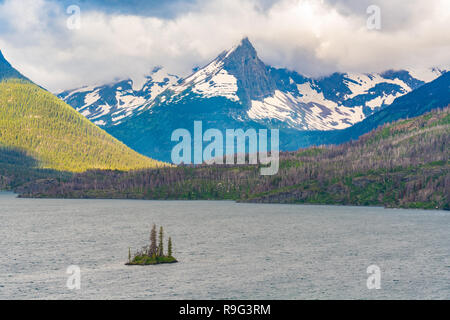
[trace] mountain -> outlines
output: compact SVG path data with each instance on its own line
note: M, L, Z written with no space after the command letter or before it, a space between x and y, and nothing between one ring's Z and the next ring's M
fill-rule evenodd
M18 73L2 56L1 66L0 99L0 158L9 160L2 163L3 168L14 164L9 159L23 159L16 165L24 167L19 163L33 163L35 167L49 169L78 172L90 169L113 169L124 170L148 168L163 164L143 156L132 150L93 124L62 101L47 91L39 87Z
M441 209L450 210L450 160L450 149L448 145L450 138L450 108L435 110L418 117L383 125L354 141L335 146L314 147L280 154L280 168L277 174L272 176L262 176L258 165L227 166L209 165L193 167L178 167L139 171L129 173L97 171L79 174L69 179L52 179L44 183L40 181L27 184L17 190L25 197L82 198L132 198L136 199L231 200L247 202L298 203L360 205L412 208Z
M406 95L395 100L393 104L382 110L372 115L363 121L350 128L344 134L346 140L349 136L354 139L365 133L386 123L393 122L400 119L404 119L416 117L437 108L443 108L450 105L450 72L447 72L432 82L428 83Z
M134 83L131 79L104 86L90 87L64 92L59 96L85 116L133 149L145 155L164 161L170 161L172 147L171 134L175 129L184 128L192 131L194 121L202 121L204 129L213 128L224 129L280 128L280 146L282 150L290 150L314 144L324 138L315 131L334 131L350 127L389 105L396 99L422 86L446 72L440 69L387 71L379 74L363 74L337 73L321 78L309 78L294 71L271 67L261 61L249 39L245 38L231 49L223 52L215 59L186 78L181 78L167 74L163 68L157 68L148 77L143 87L138 90L132 88Z
M105 126L118 125L128 118L147 108L150 103L162 92L179 81L179 76L169 74L161 67L155 67L150 74L146 76L144 80L136 80L128 79L104 85L96 86L90 86L62 92L58 96L84 116L99 126Z
M184 79L168 74L161 68L157 68L147 77L147 81L141 89L132 89L133 80L124 80L110 85L87 87L63 92L58 96L99 126L108 127L120 124L137 115L148 110L157 105L169 105L187 100L225 97L229 102L238 104L245 111L242 115L230 114L231 117L243 117L267 126L274 125L301 130L330 130L346 128L362 120L376 111L392 103L394 99L405 94L438 77L444 72L438 69L389 71L379 74L363 74L337 73L319 79L309 78L292 71L268 66L259 59L256 51L249 39L245 38L230 50L223 52L209 64Z
M413 118L435 109L444 108L450 105L450 72L446 72L442 76L395 100L392 104L351 127L341 130L322 132L310 132L308 137L302 137L314 143L311 143L317 145L324 144L336 144L345 142L351 140L356 140L362 135L387 123L390 123L402 119ZM294 142L289 146L289 149L296 149L300 146Z
M241 43L230 50L222 53L214 60L206 66L185 79L179 84L168 89L174 93L169 102L174 101L191 93L197 94L203 98L208 98L222 96L232 101L239 101L244 105L249 106L253 100L260 100L271 96L276 89L276 85L266 66L258 57L256 51L248 39L241 40Z

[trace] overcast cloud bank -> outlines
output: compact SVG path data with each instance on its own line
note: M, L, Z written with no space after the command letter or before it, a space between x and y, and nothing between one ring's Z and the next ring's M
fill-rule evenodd
M262 60L270 65L292 69L309 76L322 76L336 71L349 72L376 72L392 69L449 66L450 59L450 0L375 1L311 0L219 0L177 1L177 6L156 10L153 15L147 5L141 14L135 14L125 10L106 10L103 3L83 7L83 2L72 1L81 7L81 29L71 30L67 28L67 3L48 0L5 0L0 3L0 48L13 65L32 80L54 92L84 85L109 82L119 78L140 77L157 65L162 65L171 72L183 76L189 75L193 67L204 65L222 51L236 44L243 36L248 36L255 46ZM366 23L369 16L365 11L370 4L377 4L381 10L381 30L369 30Z

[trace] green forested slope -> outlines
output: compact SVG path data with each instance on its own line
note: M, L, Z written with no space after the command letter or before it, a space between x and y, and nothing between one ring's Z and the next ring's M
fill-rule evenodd
M148 168L165 165L164 164L140 155L97 127L62 101L48 92L28 81L16 79L8 79L0 82L0 147L24 152L29 156L35 159L38 167L73 172L80 172L90 169L109 169L126 170Z

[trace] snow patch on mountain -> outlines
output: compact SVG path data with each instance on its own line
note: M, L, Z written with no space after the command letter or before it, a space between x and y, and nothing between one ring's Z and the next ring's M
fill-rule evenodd
M234 76L230 75L227 71L222 69L216 74L207 82L198 83L194 86L193 91L200 94L205 97L223 96L233 101L238 101L239 99L236 93L238 89L237 80Z
M350 108L342 106L338 106L336 103L332 102L326 106L320 103L326 101L319 93L319 99L313 99L317 94L316 90L310 90L307 95L294 97L291 93L286 93L276 90L275 94L271 97L266 98L262 101L253 100L251 107L247 113L250 119L264 121L275 119L284 123L293 128L304 130L325 130L342 129L347 127L364 119L364 115L362 107L358 107Z
M174 86L179 81L179 77L168 73L161 67L156 67L153 71L151 75L147 77L149 81L146 82L142 90L150 94L149 102L153 101L158 95L168 88Z
M382 105L389 105L397 98L407 93L406 91L405 93L401 93L391 94L388 95L384 94L366 102L365 105L373 110L380 107Z
M146 83L148 81L148 77L146 75L142 75L139 77L140 76L136 76L130 79L132 83L132 90L135 91L140 91Z
M319 104L330 107L334 107L338 105L335 102L325 99L323 92L319 92L317 87L313 88L313 87L311 83L307 82L307 83L297 85L297 88L301 95L302 96L298 98L298 101L305 103L314 103Z
M359 95L367 94L369 90L373 88L378 84L382 83L386 83L395 84L404 89L404 93L410 92L412 89L403 81L399 79L387 79L382 77L378 74L345 74L348 80L344 81L344 82L348 87L351 90L352 94L346 96L346 98L353 98Z
M424 82L430 82L434 80L446 72L444 71L447 71L439 68L408 68L406 69L410 74L411 76L415 78Z
M372 99L365 102L363 106L369 107L370 109L374 110L384 105L389 105L397 98L413 90L411 87L403 81L397 78L395 79L388 79L384 78L379 74L345 74L350 81L345 81L345 83L352 93L345 96L345 99L350 99L358 96L372 94L370 90L375 88L379 84L391 84L399 86L401 90L387 94L385 93L380 93Z
M103 126L107 124L106 123L104 120L96 120L98 121L93 121L93 123L99 126Z
M99 94L99 90L95 90L92 92L90 92L85 96L84 101L85 104L80 108L81 110L84 109L88 106L96 102L101 98Z
M169 88L178 95L188 90L189 90L206 98L221 96L233 101L239 101L237 94L238 87L237 80L234 76L230 74L223 68L224 64L222 59L218 58L206 66L185 79L180 85Z

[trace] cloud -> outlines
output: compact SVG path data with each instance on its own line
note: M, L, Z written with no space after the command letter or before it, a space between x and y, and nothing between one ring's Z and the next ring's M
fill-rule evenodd
M139 77L157 65L162 65L174 74L187 75L194 66L204 65L219 53L235 44L244 36L249 36L264 62L279 67L286 67L307 75L320 76L336 71L368 72L381 71L393 68L446 66L450 64L450 5L448 0L375 1L357 0L199 0L195 1L177 0L176 9L164 8L164 14L159 15L130 13L129 9L118 7L105 10L101 3L84 7L81 1L81 30L68 30L66 23L68 16L65 5L51 0L7 0L0 4L0 48L8 59L23 73L41 85L55 91L91 84L110 82L117 78ZM381 10L381 30L369 30L366 23L368 16L365 9L372 4L378 5Z

